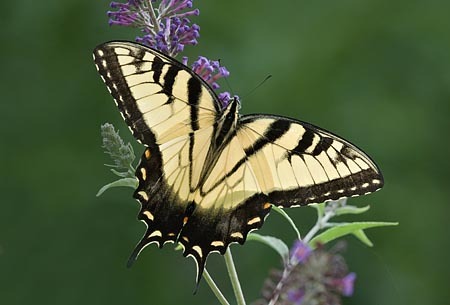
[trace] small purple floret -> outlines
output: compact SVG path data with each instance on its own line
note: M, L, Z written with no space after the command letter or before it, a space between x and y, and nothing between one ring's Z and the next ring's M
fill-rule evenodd
M229 76L228 70L224 67L220 66L220 62L207 59L207 57L199 56L197 61L194 62L192 66L192 70L206 81L214 90L220 87L216 82L220 78Z
M221 103L223 108L227 107L229 104L231 100L236 99L234 100L239 100L239 96L235 95L232 98L231 95L229 92L223 92L218 95L219 100Z
M179 13L181 11L185 9L192 8L193 4L192 1L188 0L189 1L183 0L171 0L167 1L163 0L160 4L158 10L162 17L166 17L170 15L175 15ZM191 13L192 11L185 13L182 14L187 14L189 13L194 15L196 13Z
M352 296L354 291L354 283L356 278L356 274L352 272L341 279L339 285L343 296Z
M312 250L308 245L304 243L300 240L297 240L294 244L294 245L291 251L292 251L292 260L294 260L296 264L297 263L301 263L307 260L307 258L311 255L312 251Z
M301 304L305 295L305 293L303 289L295 289L297 290L292 290L288 291L287 297L290 302L292 302L292 304L299 305Z

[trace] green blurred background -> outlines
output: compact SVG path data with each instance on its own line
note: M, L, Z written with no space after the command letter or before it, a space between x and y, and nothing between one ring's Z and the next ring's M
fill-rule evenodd
M199 46L186 48L186 54L194 58L199 54L218 59L233 73L222 89L231 89L242 97L242 113L265 112L291 116L329 129L358 144L375 159L383 171L387 183L383 190L367 197L352 199L351 203L361 205L371 204L371 211L349 220L374 220L399 221L401 226L377 229L367 232L376 245L371 249L350 238L346 257L351 270L358 274L354 298L345 299L345 304L448 304L450 298L449 281L449 195L450 33L450 1L376 0L357 0L247 1L230 0L226 1L195 1L202 14L194 20L202 27ZM105 122L115 123L125 138L135 144L94 67L91 53L96 44L115 39L133 40L138 33L134 30L107 26L108 1L68 0L30 1L4 1L0 15L1 46L0 50L1 126L0 285L0 304L109 304L216 304L215 299L204 281L197 295L193 296L195 265L169 246L162 250L148 246L132 269L125 269L126 259L144 231L144 225L135 220L139 205L131 197L132 189L113 189L100 198L95 197L98 188L116 178L102 165L110 160L102 153L99 125ZM277 254L262 245L248 242L244 247L232 247L247 300L255 300L270 268L280 266ZM261 233L279 236L290 243L294 237L288 225L272 212ZM231 296L222 257L211 255L208 267L220 286ZM315 219L315 211L309 207L288 211L305 233ZM252 89L269 74L274 76L251 94ZM143 148L134 145L139 155Z

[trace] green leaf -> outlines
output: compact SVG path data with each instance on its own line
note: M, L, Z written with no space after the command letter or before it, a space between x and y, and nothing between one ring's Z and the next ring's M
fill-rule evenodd
M301 240L301 235L299 231L294 222L286 212L282 209L273 205L272 204L272 209L277 212L288 221L288 222L296 233L297 235L297 239Z
M336 209L335 213L337 214L335 215L352 214L360 214L365 212L369 210L370 208L370 206L369 205L364 207L358 207L350 205L347 205Z
M352 233L352 234L362 242L368 246L371 247L373 246L373 244L369 238L367 236L363 230L358 230Z
M183 246L179 243L174 247L175 252L176 251L180 251L184 250Z
M121 172L116 170L112 168L110 170L116 175L120 177L127 178L127 177L129 178L130 177L130 173L128 172Z
M115 187L130 187L134 189L136 189L138 185L138 182L136 178L122 178L106 185L101 188L96 195L98 197L104 193L107 189Z
M395 222L355 222L351 223L345 223L339 224L327 230L313 238L308 244L314 249L317 243L324 244L343 236L350 234L355 234L355 231L357 237L362 241L367 244L367 240L363 241L364 237L357 231L361 231L365 229L376 227L386 226L390 226L399 225ZM369 241L370 245L372 243Z
M289 249L287 245L281 240L277 238L270 236L266 236L255 233L250 233L247 238L247 240L251 240L260 242L267 245L268 246L275 250L281 257L285 265L289 262Z
M308 205L316 209L317 211L318 218L320 218L324 215L325 211L325 203L321 203L317 204L314 204Z

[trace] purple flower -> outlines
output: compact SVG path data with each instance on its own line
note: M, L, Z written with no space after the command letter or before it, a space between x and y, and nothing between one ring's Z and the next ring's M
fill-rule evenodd
M114 25L134 27L140 28L144 35L136 37L136 41L159 51L173 57L183 51L186 45L197 45L200 34L200 28L197 24L192 24L188 17L196 16L200 13L198 9L192 9L193 5L193 0L129 0L125 3L111 2L111 6L114 10L107 13L109 17L109 24ZM217 80L230 74L226 68L220 65L219 61L213 61L204 57L200 57L192 66L192 70L205 80L214 90L219 88ZM218 96L223 108L229 104L231 97L229 93L225 93ZM187 57L183 57L182 62L186 66L188 62Z
M339 284L338 285L343 296L349 296L353 295L354 287L354 283L356 278L356 274L352 272L351 272L343 278L339 280Z
M232 98L230 93L228 92L223 92L218 95L219 100L221 103L223 108L225 108L230 102L233 98ZM235 99L239 99L239 97L238 96L234 96Z
M306 261L311 254L312 253L312 249L306 244L301 241L302 240L297 240L293 246L291 258L295 264L301 263Z
M305 291L302 289L294 289L296 290L292 290L288 291L287 296L287 298L292 304L299 305L301 304L303 300L305 295Z
M219 78L224 77L228 77L229 73L226 68L220 65L219 61L210 60L203 56L199 56L197 61L192 64L192 70L197 74L203 78L208 84L210 84L213 89L217 89L220 87L216 82Z
M137 37L135 41L142 43L169 55L174 56L183 51L185 45L197 45L197 39L200 35L199 34L200 27L196 24L190 25L190 21L186 18L172 17L174 18L167 18L160 25L161 30L156 33L147 29L143 30L147 34L142 37Z
M144 33L144 37L137 37L136 41L147 45L171 56L174 56L184 50L184 45L196 45L200 30L199 26L195 24L191 25L190 20L186 17L199 15L199 9L189 10L184 10L192 8L192 1L180 0L162 0L157 8L152 7L158 1L128 0L127 3L112 2L111 7L117 11L108 11L109 21L110 25L128 26L141 28Z
M312 251L304 242L297 241L292 249L291 264L287 265L284 270L279 270L271 272L270 276L264 284L262 292L263 300L259 303L254 304L277 304L282 305L325 304L342 305L342 296L351 296L353 293L354 282L356 277L355 273L349 273L347 265L343 257L337 253L340 248L336 247L328 252L321 245Z
M110 7L118 11L108 11L107 14L109 18L110 16L109 23L111 25L127 26L138 27L146 27L146 22L149 18L148 14L143 9L144 5L143 1L134 0L129 0L128 3L111 2Z
M199 10L197 9L181 13L180 12L188 8L192 8L193 4L193 1L179 0L162 0L159 6L158 11L160 15L164 18L172 16L181 17L189 16L193 15L198 16L199 14Z

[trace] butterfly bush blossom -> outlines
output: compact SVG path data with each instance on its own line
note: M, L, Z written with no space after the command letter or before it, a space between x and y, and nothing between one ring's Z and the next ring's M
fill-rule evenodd
M102 146L104 149L106 154L110 155L111 158L114 162L114 164L109 166L118 170L119 175L124 177L128 175L133 176L134 174L134 169L132 165L135 158L135 155L132 147L130 143L125 145L123 140L115 130L113 124L106 123L101 126Z
M298 305L341 305L341 296L351 296L353 293L353 288L356 277L355 273L348 273L347 266L342 256L337 253L343 245L338 243L332 251L327 251L320 246L313 251L307 244L301 241L297 241L291 250L291 265L286 267L284 271L273 271L269 279L265 282L262 293L264 299L258 300L254 305L272 304L274 297L274 290L280 295L275 304L280 305L289 305L293 304ZM283 278L280 286L280 280ZM278 290L276 284L278 281Z
M109 25L115 25L140 28L144 35L136 37L136 41L159 51L173 57L183 51L186 45L196 45L198 42L200 28L197 24L192 24L189 17L196 16L200 13L198 9L192 9L193 1L181 0L164 0L160 1L152 0L130 0L125 3L111 2L111 7L115 11L108 11L109 21ZM218 79L230 76L228 70L217 61L210 60L203 56L199 56L198 60L192 64L192 70L205 80L214 90L219 90ZM226 92L218 95L223 107L227 106L231 98L230 94ZM188 61L187 57L183 57L182 63L187 65Z

